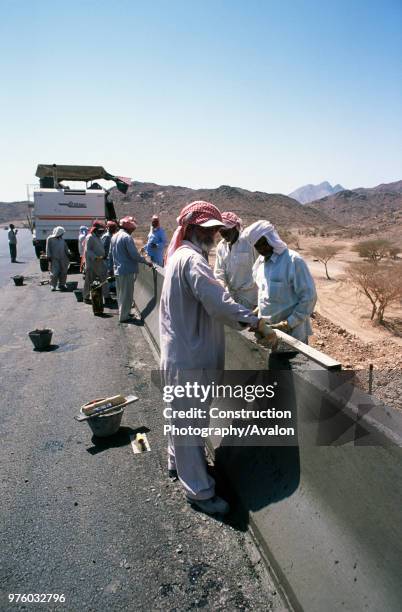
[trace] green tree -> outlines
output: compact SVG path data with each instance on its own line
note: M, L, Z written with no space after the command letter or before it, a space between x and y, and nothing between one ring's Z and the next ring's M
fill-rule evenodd
M389 256L390 250L394 245L390 241L383 239L373 239L360 242L356 245L353 250L357 252L360 257L376 263Z

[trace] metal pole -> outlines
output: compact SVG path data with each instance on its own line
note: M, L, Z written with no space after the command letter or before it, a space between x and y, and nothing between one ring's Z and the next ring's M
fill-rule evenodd
M57 178L57 168L56 164L53 164L52 166L53 170L53 174L54 188L57 188L58 179Z

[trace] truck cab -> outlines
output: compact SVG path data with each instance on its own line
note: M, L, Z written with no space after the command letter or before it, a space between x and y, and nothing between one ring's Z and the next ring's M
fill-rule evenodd
M33 195L32 223L33 227L33 244L38 259L46 250L46 240L56 226L62 226L65 230L64 238L71 252L72 261L79 262L78 240L79 228L84 225L90 227L95 219L106 221L116 219L114 207L108 190L95 181L101 179L112 180L120 191L126 192L131 181L127 178L114 176L97 166L59 166L55 164L39 164L35 175L40 179L39 187L34 190ZM79 188L61 184L68 181L79 183Z

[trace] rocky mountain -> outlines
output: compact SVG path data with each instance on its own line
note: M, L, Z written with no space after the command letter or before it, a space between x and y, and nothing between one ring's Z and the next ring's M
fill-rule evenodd
M204 200L212 202L222 211L230 210L239 215L246 225L262 218L270 221L280 228L285 229L300 228L337 227L337 223L330 220L324 212L319 211L301 206L296 200L281 194L270 194L258 191L254 192L239 188L223 185L215 189L193 189L177 186L162 186L157 184L134 181L125 196L114 190L112 196L118 217L129 213L136 217L141 228L148 229L151 216L155 213L160 214L162 224L170 231L176 227L176 218L183 207L188 203L195 200Z
M205 200L213 202L222 211L231 210L240 216L246 225L262 218L270 221L281 229L310 228L335 228L339 225L334 222L323 212L301 206L299 202L287 196L280 194L270 194L263 192L252 192L244 189L223 185L215 189L193 189L177 186L164 186L153 183L149 183L134 181L125 195L121 194L116 188L112 190L111 196L115 204L116 213L119 218L127 214L135 216L139 224L137 235L148 230L151 217L155 213L160 214L161 222L168 231L172 231L176 226L176 218L183 207L188 203L195 200ZM16 202L14 203L0 203L0 223L18 219L25 220L27 212L27 202Z
M0 202L0 223L5 224L14 221L26 221L28 212L28 201L19 201L15 202Z
M402 226L402 180L392 183L382 184L372 188L358 188L351 190L345 190L334 195L325 197L309 204L308 208L325 213L341 225L358 229L363 233L393 232Z
M300 204L305 204L336 193L344 190L344 188L339 184L332 186L327 180L317 185L309 184L301 187L289 194L289 197L296 199Z

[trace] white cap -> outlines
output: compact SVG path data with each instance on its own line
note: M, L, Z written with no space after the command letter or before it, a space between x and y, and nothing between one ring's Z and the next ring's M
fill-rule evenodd
M196 224L203 227L215 227L220 226L220 227L224 226L224 223L223 222L216 219L210 219L202 223Z

